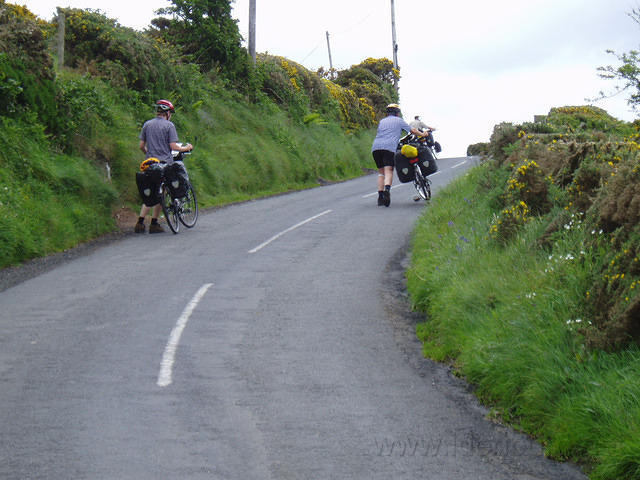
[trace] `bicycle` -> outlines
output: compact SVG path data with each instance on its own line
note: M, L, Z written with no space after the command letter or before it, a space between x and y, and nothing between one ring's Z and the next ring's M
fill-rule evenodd
M427 176L423 174L420 165L419 157L414 158L408 161L413 165L414 169L414 178L413 183L416 190L420 198L414 198L414 201L419 201L421 197L425 202L431 198L431 183Z
M414 201L418 201L421 199L428 201L431 197L431 182L427 176L437 171L436 156L433 148L425 138L420 138L410 134L400 139L399 145L400 150L396 155L396 159L398 176L403 183L412 181L418 195L414 197ZM406 145L413 147L413 150L404 150L404 152L411 152L404 154L401 148ZM407 160L409 164L406 168L402 166ZM405 160L401 159L405 156Z
M198 218L198 207L196 194L190 181L187 176L182 164L185 155L191 154L189 152L172 152L174 157L174 164L169 165L165 165L160 189L160 201L166 222L173 233L178 234L180 227L180 223L188 228L194 227ZM181 170L185 173L181 175L177 170ZM171 167L178 164L177 168Z

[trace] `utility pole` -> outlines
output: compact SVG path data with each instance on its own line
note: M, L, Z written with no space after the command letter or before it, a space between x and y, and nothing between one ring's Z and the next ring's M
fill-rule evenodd
M398 65L397 54L398 46L396 40L395 14L394 0L391 0L391 12L392 34L392 38L393 60L393 65L394 69L398 70ZM394 79L394 86L397 92L398 90L398 81Z
M330 75L332 75L333 69L331 51L329 37L329 33L330 32L326 31L326 35L328 51L329 60L330 66L330 71L329 69Z
M254 64L256 63L256 46L255 42L256 20L256 0L249 0L249 34L248 47L249 53L253 60Z
M59 7L57 7L57 22L58 26L57 39L57 45L58 65L60 71L64 66L64 49L65 27L65 15L63 10Z

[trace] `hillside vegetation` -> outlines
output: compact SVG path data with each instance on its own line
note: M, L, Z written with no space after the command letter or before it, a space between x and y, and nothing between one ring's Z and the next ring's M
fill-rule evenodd
M345 71L316 73L284 58L262 54L254 65L241 45L236 23L230 17L229 0L211 0L197 4L212 10L207 22L198 22L188 2L178 1L145 32L136 32L93 10L64 9L65 29L64 69L57 68L55 39L58 25L40 20L25 8L0 1L0 214L4 220L0 233L0 268L68 248L118 228L118 219L135 216L140 205L134 177L142 158L137 139L143 122L155 115L152 106L158 98L168 98L178 107L173 119L181 140L193 143L196 149L186 162L202 208L358 176L371 166L369 151L374 123L386 104L398 98L390 83L399 75L388 59L368 59ZM207 48L206 58L199 48Z
M640 479L640 184L640 146L637 125L620 122L595 107L554 108L542 123L496 125L489 144L470 146L470 153L484 154L484 162L433 199L416 229L408 285L414 305L427 316L418 330L426 356L449 363L475 386L478 397L492 407L492 416L541 440L549 457L579 461L593 479ZM178 106L174 121L181 139L196 145L187 165L202 208L359 176L371 163L369 150L375 124L387 104L398 99L392 84L399 76L388 59L366 59L344 71L313 72L283 57L261 54L254 65L245 52L227 0L175 1L147 32L136 32L93 10L65 9L65 66L58 69L54 42L57 25L37 19L26 8L0 2L0 268L56 252L118 229L118 218L136 214L140 202L133 177L142 159L137 140L142 123L153 115L152 105L159 98L169 98ZM606 70L636 86L640 69L631 68L637 57L623 57L623 68Z
M598 108L578 106L551 109L544 122L518 125L505 123L495 126L484 162L436 197L419 223L413 243L413 263L407 274L409 288L415 307L427 313L427 321L418 328L426 356L451 363L457 372L475 385L477 397L493 407L492 416L541 440L549 457L579 461L593 479L640 479L640 466L640 154L637 126L616 120Z

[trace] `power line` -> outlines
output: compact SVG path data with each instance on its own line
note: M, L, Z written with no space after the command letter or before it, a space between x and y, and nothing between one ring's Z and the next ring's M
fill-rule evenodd
M372 10L368 15L364 17L357 23L348 27L348 28L341 31L337 33L332 33L332 35L344 35L342 34L353 32L356 28L357 27L361 25L366 21L372 16L374 12Z
M319 48L320 44L321 43L319 43L298 63L301 63L303 62L310 56Z

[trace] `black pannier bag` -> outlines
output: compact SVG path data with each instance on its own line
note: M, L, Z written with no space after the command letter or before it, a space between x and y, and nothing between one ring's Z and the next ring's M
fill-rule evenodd
M427 145L431 147L433 147L435 144L436 143L434 139L433 135L430 130L427 134L427 136L425 137Z
M160 193L159 191L162 180L162 175L163 167L159 164L149 166L145 171L140 171L136 173L136 182L141 199L146 206L154 206L160 202Z
M164 171L165 183L167 185L171 192L172 197L179 198L186 196L189 184L188 176L186 171L182 162L175 162L166 166Z
M423 148L418 149L419 166L423 175L427 176L437 172L438 168L433 154L429 148Z
M402 183L406 183L410 182L414 180L414 168L409 159L400 153L399 149L395 154L395 167L398 179Z

